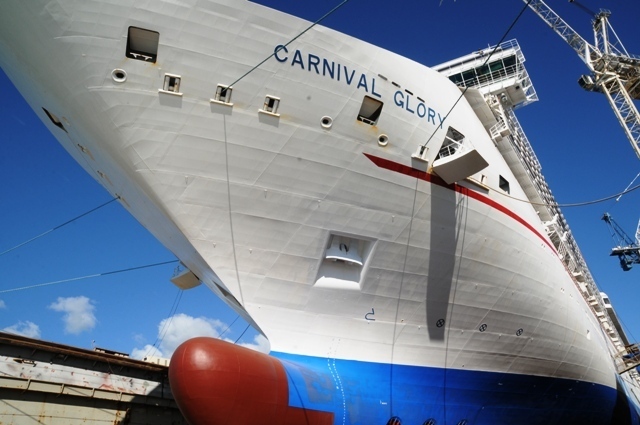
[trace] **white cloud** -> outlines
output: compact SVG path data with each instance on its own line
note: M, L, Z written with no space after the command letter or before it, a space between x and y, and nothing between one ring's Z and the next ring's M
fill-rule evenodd
M242 343L238 344L238 345L266 354L270 353L270 344L266 337L261 334L256 334L252 343Z
M40 339L41 333L39 326L29 321L23 322L21 321L16 324L5 328L2 331L31 338Z
M6 308L6 305L4 301L2 300L0 300L0 309L2 309Z
M140 349L135 348L131 351L130 357L136 359L141 360L148 356L154 356L163 358L166 356L158 349L149 344Z
M76 297L58 297L57 302L53 303L48 307L56 311L65 313L63 319L65 326L65 333L80 334L81 332L90 330L95 327L97 320L94 314L95 308L92 300L84 296Z
M137 359L142 359L146 356L155 356L169 358L180 344L189 339L202 336L216 338L220 338L220 333L227 328L226 324L219 320L203 317L194 317L181 313L161 321L158 326L158 337L161 341L157 349L147 343L143 348L134 348L130 356ZM254 337L253 342L249 343L241 343L237 345L240 345L260 352L269 353L269 344L267 339L263 336L259 334ZM224 340L233 343L234 341L226 339Z
M132 350L131 357L141 359L148 355L170 358L177 347L183 342L189 339L201 336L216 338L220 337L220 331L227 327L224 323L218 320L204 317L194 317L181 313L162 320L158 326L158 337L161 341L158 348L154 348L148 344L141 348L135 348ZM155 353L150 350L156 350Z
M189 339L200 336L206 336L215 338L219 337L221 330L225 327L224 323L218 320L204 317L195 318L181 313L161 321L158 327L159 337L163 339L160 344L160 349L165 355L169 357L181 343Z
M143 334L138 333L134 333L132 337L136 344L142 344L146 342L146 339Z

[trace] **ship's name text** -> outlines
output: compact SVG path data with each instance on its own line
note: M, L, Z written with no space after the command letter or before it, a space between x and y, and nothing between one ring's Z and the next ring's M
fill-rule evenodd
M382 99L381 94L376 91L376 78L367 76L367 74L351 69L347 66L311 53L304 53L297 49L291 53L285 45L277 45L274 50L274 56L277 61L281 63L290 63L290 67L299 67L302 71L314 72L318 75L331 78L332 80L343 81L348 85L355 84L357 89L362 89L367 93ZM395 105L410 113L414 114L442 128L444 120L440 113L430 107L427 107L422 100L416 101L411 94L399 90L394 93L393 99Z
M299 66L302 70L315 71L316 74L329 77L338 81L345 81L348 86L353 83L357 84L356 88L363 89L374 96L381 97L376 91L376 80L374 77L368 78L366 74L360 72L358 78L356 78L356 69L350 69L346 66L320 57L309 52L305 57L300 50L296 50L292 55L289 55L289 51L285 45L277 45L274 51L274 55L277 61L284 63L290 61L291 66Z
M433 125L437 125L435 121L436 115L438 119L440 128L442 129L445 117L442 117L440 113L435 111L434 109L425 105L425 103L419 101L416 105L412 96L399 90L394 93L394 103L400 107L411 113L415 114L421 118L427 118Z

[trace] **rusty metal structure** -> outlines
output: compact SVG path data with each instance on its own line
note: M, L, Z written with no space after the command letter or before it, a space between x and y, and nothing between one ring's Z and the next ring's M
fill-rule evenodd
M142 424L173 425L186 424L174 401L168 382L168 367L131 359L120 354L106 350L92 351L0 332L0 424L7 425L32 423L49 425L64 424L99 424L132 425Z

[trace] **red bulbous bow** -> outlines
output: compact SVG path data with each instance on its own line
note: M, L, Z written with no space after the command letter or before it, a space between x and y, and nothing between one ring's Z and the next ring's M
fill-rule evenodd
M261 425L284 424L282 425L333 425L333 413L297 408L288 406L289 396L288 381L284 366L279 360L268 355L213 338L199 337L187 341L178 347L171 359L169 370L169 378L172 392L177 404L185 418L191 425Z

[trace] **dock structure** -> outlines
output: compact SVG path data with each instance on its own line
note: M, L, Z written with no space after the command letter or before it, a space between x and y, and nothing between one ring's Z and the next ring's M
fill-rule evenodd
M168 366L131 359L124 354L105 350L87 350L0 332L0 423L4 425L45 424L95 424L136 425L140 424L171 425L187 424L174 401L169 385Z

